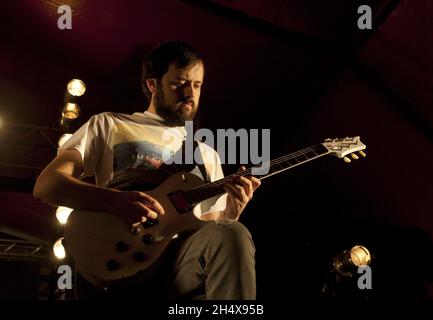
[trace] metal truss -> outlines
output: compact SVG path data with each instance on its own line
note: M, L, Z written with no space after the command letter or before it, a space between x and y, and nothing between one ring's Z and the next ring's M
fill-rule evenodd
M10 127L13 129L18 129L26 131L22 136L16 136L16 134L12 140L6 142L0 141L0 145L5 146L12 147L16 147L38 149L57 150L57 143L52 140L47 133L48 132L60 134L61 128L40 126L18 123L4 122L2 126ZM47 144L48 145L35 145L30 143L26 143L18 141L23 139L32 135L32 134L36 134L43 137Z
M4 239L0 239L0 259L14 260L37 261L41 262L49 260L52 257L50 245L46 243L42 242L24 240Z
M0 130L0 149L11 150L21 149L24 155L19 163L5 160L6 159L0 160L0 167L5 168L11 172L27 171L37 173L43 170L42 166L35 165L33 160L36 151L40 159L46 159L47 162L54 156L58 148L56 139L57 140L62 132L61 128L41 126L20 123L2 122ZM25 155L28 151L29 155Z

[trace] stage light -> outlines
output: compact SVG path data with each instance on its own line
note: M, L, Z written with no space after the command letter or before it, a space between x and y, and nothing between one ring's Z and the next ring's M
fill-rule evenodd
M371 255L368 249L362 246L358 245L353 247L350 251L350 259L354 265L358 267L366 265L369 265L371 261Z
M63 134L59 139L58 142L58 146L60 147L65 143L71 138L73 134L69 133L67 133Z
M66 224L68 218L73 209L67 207L59 206L56 211L56 216L58 220L61 224Z
M85 84L82 80L78 79L72 79L67 85L67 89L69 93L73 96L81 96L85 93L86 89L86 85Z
M368 249L361 245L353 246L350 250L346 250L339 254L334 258L333 263L334 268L341 276L346 277L350 277L357 273L358 268L365 265L369 265L371 261L371 255Z
M64 247L62 241L63 243L64 238L62 237L61 237L54 243L53 248L54 256L55 254L56 258L60 260L65 258L66 256L65 248Z
M68 119L69 120L73 120L77 118L80 114L80 109L78 105L79 104L67 102L65 105L62 112L62 118Z

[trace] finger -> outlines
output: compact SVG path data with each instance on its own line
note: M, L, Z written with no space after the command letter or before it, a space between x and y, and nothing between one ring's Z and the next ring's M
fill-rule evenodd
M250 198L252 197L254 189L251 181L245 177L239 177L239 181L242 185L243 189L244 188L246 195Z
M127 213L123 217L125 221L128 225L133 225L139 224L146 221L147 219L146 217L141 214L143 214L142 212L138 213L137 212L138 210L134 208L127 211Z
M146 212L145 216L143 217L147 218L152 219L157 219L158 215L157 212L154 211L146 205L144 205L140 203L140 207L141 205Z
M136 222L138 223L132 223L131 231L132 230L134 232L138 232L142 226L141 227L141 222Z
M255 177L251 176L246 176L248 177L243 177L250 181L252 188L253 193L261 184L261 180ZM246 181L244 180L242 179L242 181Z
M150 219L156 219L158 215L157 214L157 213L147 206L140 202L137 201L133 203L133 209L129 215L130 219L132 219L134 223L135 222L139 221L144 222L149 218Z
M139 197L145 201L145 205L147 205L151 206L153 210L154 210L159 214L165 214L163 207L161 205L156 199L149 195L145 193L141 192L139 192Z
M147 215L148 218L153 219L157 219L158 215L157 213L151 210L150 209Z
M230 184L225 184L224 187L225 190L232 198L236 199L238 198L238 194L237 194L236 190L234 190L233 186L229 185Z
M238 172L246 170L246 167L244 166L240 166L239 170L238 171Z
M249 198L247 194L246 193L245 189L241 186L236 184L237 185L233 185L234 189L236 190L238 194L238 198L241 202L245 203L249 201Z
M228 192L236 199L242 202L247 202L248 200L248 198L246 194L244 189L240 186L238 185L226 184L225 186L227 187L229 191Z
M253 185L253 191L255 191L261 184L261 180L255 177L251 177L252 187Z

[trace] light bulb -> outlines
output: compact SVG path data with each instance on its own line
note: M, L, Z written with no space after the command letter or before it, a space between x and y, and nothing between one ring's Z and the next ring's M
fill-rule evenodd
M70 94L74 96L81 96L85 93L86 89L86 85L85 84L82 80L78 79L72 79L67 85L67 89Z

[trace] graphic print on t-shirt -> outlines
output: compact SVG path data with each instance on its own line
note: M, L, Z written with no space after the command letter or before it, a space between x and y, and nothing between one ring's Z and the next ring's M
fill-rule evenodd
M176 157L176 153L181 152L183 134L174 130L162 130L161 126L143 126L131 124L126 126L122 123L118 123L114 131L112 144L113 156L113 166L114 176L110 184L124 188L129 188L134 189L138 184L141 190L148 190L156 187L171 175L176 172L183 171L190 172L204 179L198 167L194 165L184 165L180 164L166 165L164 159Z
M163 148L152 143L145 141L135 141L129 142L122 143L115 145L113 149L114 153L114 170L115 172L123 170L127 168L139 168L137 167L152 169L158 169L163 163L162 158L162 154Z

